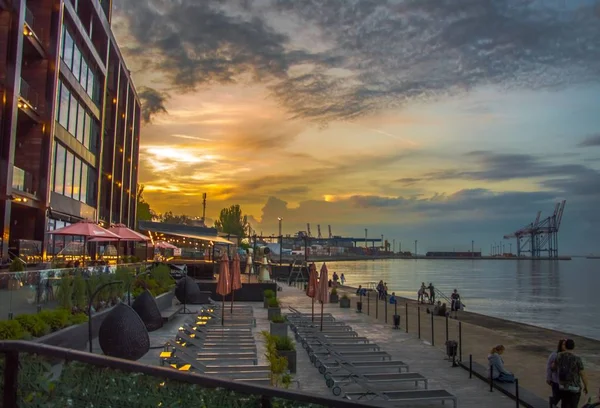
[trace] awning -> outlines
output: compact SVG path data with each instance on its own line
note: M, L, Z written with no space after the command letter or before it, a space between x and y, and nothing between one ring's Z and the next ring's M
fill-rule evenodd
M179 233L156 231L166 235L178 236L178 237L194 239L207 241L211 241L214 243L229 245L235 245L234 243L224 238L215 236L200 235L189 233Z

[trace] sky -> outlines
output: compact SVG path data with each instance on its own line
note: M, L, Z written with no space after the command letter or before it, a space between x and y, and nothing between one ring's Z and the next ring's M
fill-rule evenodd
M116 0L112 25L143 103L144 122L141 137L140 182L145 185L144 196L155 211L201 216L202 193L207 192L207 217L215 220L222 208L239 203L255 231L277 235L280 216L284 235L320 226L325 236L329 224L334 235L381 237L410 248L419 240L419 251L471 250L471 241L486 254L493 243L500 243L504 236L533 221L538 211L550 217L557 201L567 199L560 236L561 254L600 254L600 94L600 2L592 0Z

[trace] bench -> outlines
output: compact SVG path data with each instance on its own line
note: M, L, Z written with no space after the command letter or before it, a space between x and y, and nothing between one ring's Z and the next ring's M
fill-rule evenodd
M515 383L508 383L493 381L491 386L515 401L517 401L523 406L527 408L549 408L549 401L542 398L530 391L519 386L518 392ZM490 383L490 376L489 367L480 364L475 362L471 362L472 374L485 382ZM460 366L470 372L469 362L459 362Z

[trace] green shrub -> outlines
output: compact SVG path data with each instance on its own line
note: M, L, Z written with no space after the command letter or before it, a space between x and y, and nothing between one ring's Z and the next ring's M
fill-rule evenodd
M275 296L275 292L272 290L268 289L263 292L264 298L274 298Z
M69 323L70 318L71 314L70 311L63 309L58 309L54 310L43 310L38 314L40 318L43 321L48 324L53 332L60 330L66 327Z
M73 288L72 284L73 280L70 276L64 275L66 276L62 276L60 281L56 296L60 307L67 310L71 310L73 306L72 298L73 292Z
M272 336L274 337L275 347L277 351L294 351L295 349L295 345L291 338L287 336L283 337L284 336Z
M331 293L331 295L335 295L333 296L337 295L337 290L334 286L334 288L332 288Z
M78 310L82 311L86 310L87 306L88 298L86 295L87 292L86 287L86 283L81 273L78 273L73 280L73 301L74 305Z
M88 321L88 316L84 313L78 313L71 315L69 319L69 324L72 325L76 325L84 323Z
M21 325L22 329L29 333L34 337L42 337L50 332L50 326L36 314L30 315L29 313L24 315L20 315L16 317L16 321Z
M276 323L284 323L286 322L286 318L280 315L278 315L271 318L271 322Z
M343 294L341 298L342 299L349 299L348 295L347 294Z
M19 259L20 258L14 257L9 267L9 271L12 272L21 272L25 271L25 266L24 262Z
M175 285L175 280L172 278L171 273L169 266L161 264L151 269L151 276L153 280L157 282L156 295L158 295L167 292Z
M268 298L268 307L272 308L276 308L280 307L280 304L279 299L275 298L277 297L271 297L273 298Z
M17 320L7 320L3 321L0 321L0 340L18 340L22 339L25 334L23 328Z

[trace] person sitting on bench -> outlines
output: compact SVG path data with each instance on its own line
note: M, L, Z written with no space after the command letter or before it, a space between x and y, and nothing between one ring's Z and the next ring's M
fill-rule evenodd
M496 345L490 352L488 356L488 360L490 369L492 375L492 379L501 382L512 383L516 380L514 374L506 370L504 366L504 362L501 356L505 352L505 347L502 345Z

